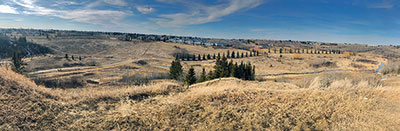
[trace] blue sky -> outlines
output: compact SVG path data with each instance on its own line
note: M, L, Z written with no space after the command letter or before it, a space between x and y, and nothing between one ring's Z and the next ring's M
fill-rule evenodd
M0 5L0 27L7 28L65 29L72 30L113 31L137 33L144 33L222 38L242 38L288 40L305 40L329 42L373 44L400 44L400 1L396 0L1 0Z

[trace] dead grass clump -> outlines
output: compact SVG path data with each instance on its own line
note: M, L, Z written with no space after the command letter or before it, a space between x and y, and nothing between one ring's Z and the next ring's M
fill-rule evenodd
M362 68L366 68L366 66L360 64L352 63L349 65L355 68L362 69Z
M302 79L292 81L290 82L302 88L313 88L317 89L322 88L331 88L331 87L335 88L339 87L344 88L350 87L359 86L363 85L363 87L379 87L383 85L382 81L381 80L381 76L371 73L356 73L336 72L333 72L329 73L324 73L320 75L316 76L309 76L305 77Z
M329 61L327 61L323 59L321 60L322 59L318 60L317 60L310 63L310 66L315 68L328 67L336 67L336 63Z
M358 59L355 61L360 62L374 64L378 64L378 62L376 61L371 60L367 59Z

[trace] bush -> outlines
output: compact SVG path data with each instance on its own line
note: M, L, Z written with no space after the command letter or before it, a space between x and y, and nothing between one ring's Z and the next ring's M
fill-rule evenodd
M148 63L147 62L143 60L138 60L140 61L135 62L136 64L143 65L147 65Z
M313 62L310 64L310 66L315 68L326 67L335 67L336 65L336 63L330 61L322 60L318 60Z
M64 79L44 79L40 78L34 79L35 83L39 85L43 85L48 88L77 88L85 86L86 84L81 77L70 77L72 78Z

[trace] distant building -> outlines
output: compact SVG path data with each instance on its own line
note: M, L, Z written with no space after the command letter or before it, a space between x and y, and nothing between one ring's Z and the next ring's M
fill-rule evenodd
M221 42L218 43L214 45L216 46L227 47L228 45L228 44Z
M202 45L204 44L200 41L196 41L195 40L194 45Z
M270 47L267 45L262 45L258 47L261 49L268 49Z
M207 42L203 44L206 46L215 46L215 44L211 42Z

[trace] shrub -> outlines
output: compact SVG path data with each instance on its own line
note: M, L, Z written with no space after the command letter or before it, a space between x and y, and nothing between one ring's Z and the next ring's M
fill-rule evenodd
M140 61L135 62L136 64L143 65L147 65L148 63L147 62L143 60L138 60Z
M318 60L313 62L310 64L310 66L315 68L326 67L335 67L336 65L336 63L330 61L322 60Z

